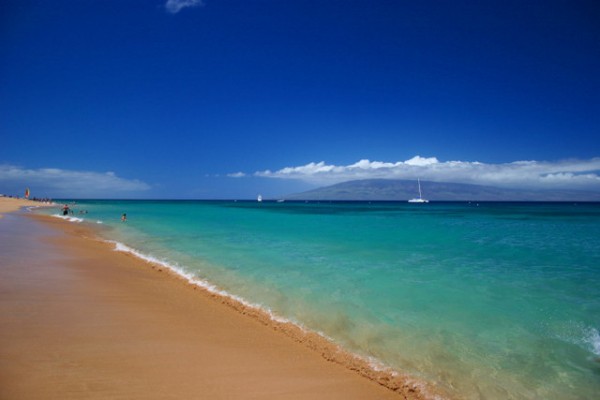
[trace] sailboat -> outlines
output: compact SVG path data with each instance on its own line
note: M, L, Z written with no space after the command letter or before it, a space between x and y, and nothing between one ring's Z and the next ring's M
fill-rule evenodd
M263 198L262 200L262 195L259 194L257 198L258 203L259 202L262 202Z
M422 198L422 195L420 183L420 179L418 179L419 197L420 198L416 198L410 199L407 201L410 203L427 203L430 201Z

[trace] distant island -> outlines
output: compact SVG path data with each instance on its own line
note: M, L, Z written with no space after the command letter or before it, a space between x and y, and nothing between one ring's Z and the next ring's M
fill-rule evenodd
M600 192L568 190L537 190L509 189L487 186L468 184L426 181L420 181L423 192L423 198L433 201L600 201ZM406 201L418 195L417 180L368 179L348 181L296 194L285 196L285 200L292 200L371 201Z

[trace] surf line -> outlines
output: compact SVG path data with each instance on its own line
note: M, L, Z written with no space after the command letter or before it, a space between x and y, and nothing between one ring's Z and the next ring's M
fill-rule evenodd
M118 241L103 239L99 240L112 245L114 251L127 253L143 261L161 272L163 268L194 287L199 289L207 295L238 312L254 319L271 328L284 334L299 343L318 353L328 361L336 363L357 373L362 376L411 399L436 400L446 399L450 397L446 391L434 384L417 378L407 373L397 371L387 366L380 361L372 357L366 357L352 352L344 348L322 332L307 328L301 323L278 315L269 308L248 301L186 271L184 267L142 252Z

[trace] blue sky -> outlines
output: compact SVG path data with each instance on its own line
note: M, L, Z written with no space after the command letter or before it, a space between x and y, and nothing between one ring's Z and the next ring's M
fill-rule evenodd
M215 0L89 0L51 1L5 0L0 3L0 193L19 194L29 185L36 196L130 198L253 198L259 193L274 197L344 180L375 177L465 182L511 187L573 188L600 191L600 5L594 1L546 1L257 0L253 1Z

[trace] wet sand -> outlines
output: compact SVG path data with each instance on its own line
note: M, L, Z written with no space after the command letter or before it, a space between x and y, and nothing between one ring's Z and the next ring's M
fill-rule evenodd
M403 381L396 382L388 376L368 376L362 365L340 362L346 356L301 333L291 334L280 326L211 294L162 269L127 254L113 251L112 245L95 239L95 233L84 226L49 217L10 213L0 220L0 399L307 399L420 399L419 389Z

